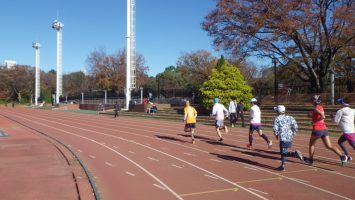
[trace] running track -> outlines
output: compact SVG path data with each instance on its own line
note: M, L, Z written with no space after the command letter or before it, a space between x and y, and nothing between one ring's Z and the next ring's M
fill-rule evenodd
M247 129L236 128L230 130L230 134L224 135L225 140L223 144L218 143L214 128L210 126L198 125L196 145L192 145L188 136L183 131L183 123L123 117L116 119L109 116L89 115L20 108L0 108L0 120L5 117L11 119L56 138L68 145L78 154L85 163L94 177L100 193L103 199L130 199L134 200L145 199L201 199L205 200L220 199L321 199L355 199L355 166L352 162L345 167L339 166L339 159L319 142L316 149L316 161L313 167L300 163L297 159L289 158L286 167L287 171L280 173L274 169L280 165L277 143L269 131L265 133L274 140L274 147L269 151L264 141L255 134L254 151L244 148L248 138ZM294 147L300 150L307 155L309 135L298 135L294 142ZM332 145L337 145L334 137ZM350 153L355 152L349 147Z

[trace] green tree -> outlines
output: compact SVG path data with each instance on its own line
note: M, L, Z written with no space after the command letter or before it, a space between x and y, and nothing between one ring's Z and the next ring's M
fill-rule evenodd
M201 89L200 88L201 96L202 106L207 109L211 109L213 102L213 98L218 97L221 103L227 106L230 101L231 101L232 97L236 97L237 101L242 100L245 102L249 102L247 101L252 98L252 89L247 83L244 78L241 74L238 68L228 63L222 56L221 59L218 60L216 68L212 70L212 74L209 76L207 81L205 81Z

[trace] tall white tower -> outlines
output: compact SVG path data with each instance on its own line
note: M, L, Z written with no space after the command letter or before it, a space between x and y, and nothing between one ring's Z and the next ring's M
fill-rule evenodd
M131 90L136 88L136 73L135 52L135 0L127 0L127 35L126 40L127 38L126 61L126 108L128 111L129 107L129 102L131 99Z
M62 94L62 29L64 26L65 25L57 20L55 20L52 24L52 28L57 31L57 68L56 87L56 103L59 104L59 98Z
M38 99L40 96L40 47L41 47L40 43L34 42L33 41L32 46L36 51L36 56L35 73L35 105L38 105Z

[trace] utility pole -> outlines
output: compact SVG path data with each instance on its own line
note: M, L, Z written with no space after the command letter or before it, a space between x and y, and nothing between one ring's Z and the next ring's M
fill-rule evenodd
M277 62L277 58L272 58L272 62L274 65L274 95L275 103L278 104L278 90L277 75L277 68L276 66Z

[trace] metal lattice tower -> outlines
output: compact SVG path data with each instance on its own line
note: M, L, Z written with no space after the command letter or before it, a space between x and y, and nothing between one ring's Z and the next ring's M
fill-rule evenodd
M65 25L57 20L55 20L52 24L52 28L57 31L57 68L56 87L56 103L59 104L59 98L62 94L62 29L64 26Z
M38 103L38 99L40 96L40 47L41 47L40 43L34 42L33 41L32 46L36 51L36 56L35 73L35 104L37 107Z
M126 40L127 38L126 63L126 105L127 111L129 108L129 102L131 99L131 90L136 88L136 77L135 48L136 44L135 35L135 23L136 19L135 6L135 0L127 0L127 33Z

